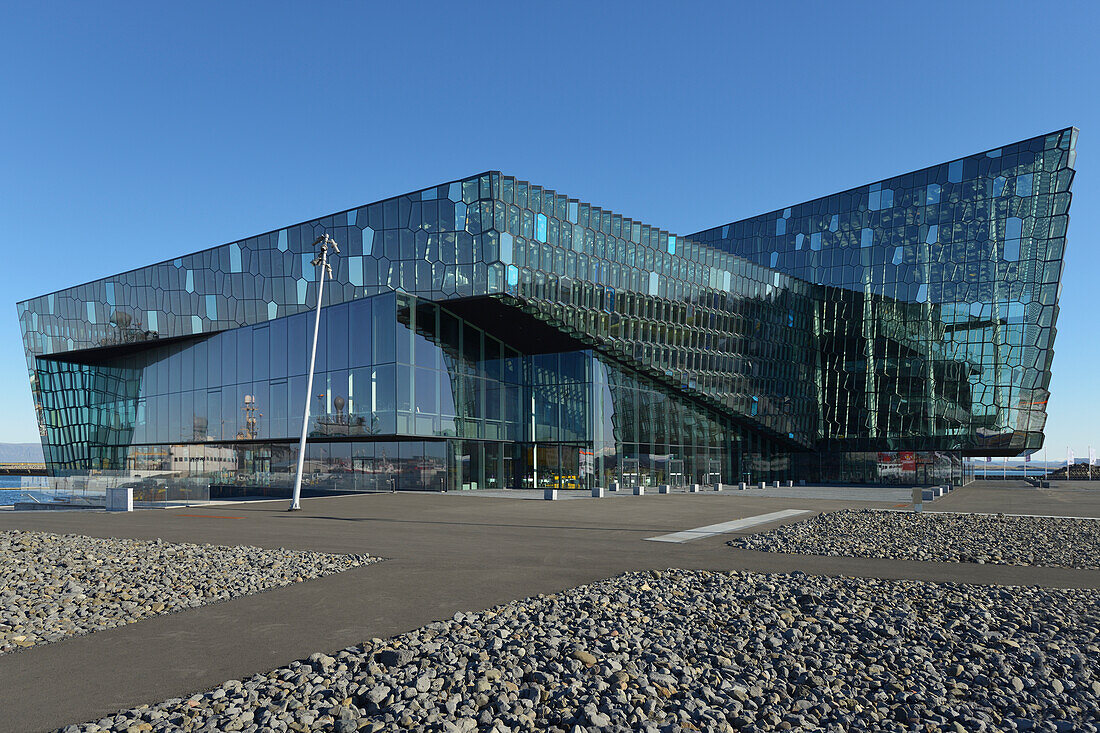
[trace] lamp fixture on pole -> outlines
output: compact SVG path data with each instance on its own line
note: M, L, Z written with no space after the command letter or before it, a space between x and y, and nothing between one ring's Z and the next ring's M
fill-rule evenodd
M332 278L332 269L328 259L328 253L330 246L334 255L339 253L337 243L326 233L314 240L313 247L320 245L320 252L310 263L319 269L319 279L314 330L308 373L302 429L298 452L297 469L291 504L288 511L301 511L300 499L307 433L310 414L310 405L313 387L315 361L324 284L326 277Z

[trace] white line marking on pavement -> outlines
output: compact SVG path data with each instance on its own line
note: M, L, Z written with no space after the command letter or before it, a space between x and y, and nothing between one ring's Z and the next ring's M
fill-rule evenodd
M789 509L745 518L654 537L644 538L649 541L676 543L681 543L745 529L767 523L812 512L808 510Z

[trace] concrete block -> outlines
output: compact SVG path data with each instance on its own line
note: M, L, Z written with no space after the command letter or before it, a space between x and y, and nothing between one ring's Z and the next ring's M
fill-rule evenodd
M712 489L713 487L713 491L717 492L721 492L723 489L723 484L719 483L714 483Z
M806 481L804 479L800 479L799 482L799 486L804 486L806 485Z
M760 482L759 483L759 488L762 489L766 489L767 487L766 482L762 481Z
M929 502L933 501L935 498L935 492L931 489L922 489L922 501Z
M591 494L593 498L604 498L605 494L605 488L598 486L592 488Z
M666 484L660 484L658 487L658 494L667 494L671 493L671 489L670 485Z
M129 512L134 510L133 503L133 487L114 487L106 489L106 498L105 502L107 511L120 511Z
M793 480L789 480L786 482L786 486L789 487L793 487Z
M688 489L688 493L699 493L701 488L699 484L691 484Z
M544 500L558 500L558 489L546 488L544 491Z
M738 490L743 491L747 489L748 488L747 483L741 481L738 485Z
M618 492L620 489L620 483L617 481L612 481L610 485L610 492Z
M633 495L640 496L644 495L644 487L640 485L633 486Z

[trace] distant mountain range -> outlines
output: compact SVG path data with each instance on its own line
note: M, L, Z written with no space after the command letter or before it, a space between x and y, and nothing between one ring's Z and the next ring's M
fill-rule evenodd
M0 443L0 463L21 463L25 462L38 463L44 462L43 452L41 443Z

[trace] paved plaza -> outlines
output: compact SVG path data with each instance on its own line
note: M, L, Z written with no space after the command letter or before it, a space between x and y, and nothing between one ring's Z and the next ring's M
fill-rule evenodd
M889 491L856 488L821 491L809 487L780 497L766 491L543 501L518 500L512 497L398 493L306 499L301 513L286 513L286 502L257 502L121 514L66 512L0 513L0 530L19 529L168 542L250 546L334 553L362 553L385 558L384 562L0 656L0 705L5 730L43 730L102 717L121 709L194 693L323 651L330 653L371 639L393 636L454 615L544 593L555 593L631 571L671 568L805 573L825 575L1070 588L1100 588L1100 570L781 554L733 549L725 544L732 538L794 522L827 510L904 508ZM1043 491L1015 483L988 482L967 486L926 506L927 511L1006 513L1100 518L1100 490L1068 482ZM684 541L646 541L730 522L729 531L703 532Z

